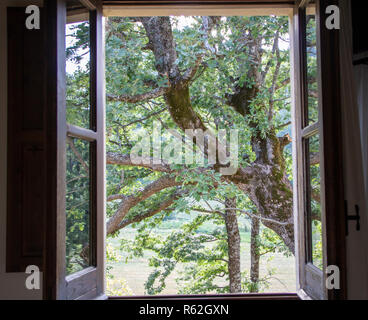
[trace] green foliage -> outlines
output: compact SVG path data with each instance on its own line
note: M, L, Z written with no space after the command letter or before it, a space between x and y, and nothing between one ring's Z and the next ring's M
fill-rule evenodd
M210 50L203 45L202 17L181 18L171 17L173 32L178 57L176 63L183 73L195 64L197 55L202 55L204 61L190 85L190 96L192 105L203 121L215 134L221 129L239 129L239 163L245 168L256 159L250 141L257 135L265 137L273 130L280 136L290 132L290 126L284 124L290 121L290 85L282 86L283 82L290 77L288 38L288 21L286 17L219 17L213 30L208 36L208 43L215 51ZM126 260L141 256L147 251L154 253L149 262L153 269L146 283L146 293L159 294L164 290L167 278L180 263L185 265L177 280L180 285L180 293L229 293L227 261L228 255L226 228L221 214L193 213L193 207L210 211L222 211L225 197L235 198L243 216L248 212L256 212L249 198L233 184L224 180L220 174L209 168L199 171L197 164L189 166L180 165L172 166L176 171L177 180L187 192L185 197L179 199L165 211L132 226L139 232L134 241L121 239L121 249L126 255ZM154 52L145 49L148 39L143 25L131 18L111 17L106 22L106 89L108 95L136 95L150 91L154 88L167 86L167 79L156 71ZM160 97L144 102L133 103L123 102L108 102L106 106L107 151L128 154L144 129L151 135L153 121L160 121L166 131L161 138L163 148L171 142L167 129L174 129L180 131L167 110L165 100ZM75 39L67 49L67 58L76 65L75 70L67 75L67 122L89 129L89 64L85 62L89 48L88 23L77 25L70 30ZM88 181L78 179L69 186L76 190L67 200L67 256L70 273L79 269L82 262L80 255L82 249L88 242L88 206L75 208L73 203L88 202ZM245 84L251 88L255 80L247 75L255 62L249 45L242 40L245 34L260 35L262 50L261 71L269 70L255 99L249 102L249 114L245 118L228 105L228 97L236 87ZM162 175L143 168L107 165L107 195L133 195ZM141 202L129 211L126 218L130 219L158 206L171 197L176 188L168 188ZM272 232L264 227L260 240L261 253L276 252L290 254L281 240ZM68 180L84 174L82 166L75 160L68 165ZM291 180L292 174L291 147L286 147L285 152L285 168ZM244 293L252 291L254 285L244 270L242 279ZM123 259L107 249L108 273L114 263ZM107 203L107 218L111 217L118 209L119 200ZM177 220L169 220L177 214L186 214L189 220L178 230ZM272 48L276 33L280 34L280 56L276 58ZM124 293L130 292L125 283L115 285L110 283L111 292L117 294L120 285ZM256 284L260 290L265 289L271 276L271 272ZM170 232L160 235L153 232L159 226L164 226ZM273 104L273 116L270 122L268 111L271 100ZM88 152L81 150L82 158L89 164ZM269 89L273 84L281 89L276 89L272 96ZM277 79L272 78L279 63L280 68ZM249 232L249 225L245 224L244 229ZM109 237L119 237L117 233Z
M66 43L66 62L67 66L66 73L66 104L67 112L66 114L67 122L74 125L86 128L90 127L90 53L90 42L89 23L86 22L72 24L67 26L66 34L67 34Z
M106 264L107 262L106 271L106 295L111 296L129 296L133 295L133 291L131 289L128 285L126 279L119 277L119 279L115 279L114 275L111 273L112 265L120 260L121 258L111 245L106 245Z
M320 221L312 221L312 254L313 264L315 265L322 270L323 268L323 258L322 237L322 225Z
M247 293L255 293L262 292L267 289L268 289L270 285L270 281L273 277L275 273L275 270L270 269L272 270L268 270L267 274L264 276L258 279L258 281L256 282L251 281L251 279L248 271L247 270L242 273L242 292Z
M217 278L227 276L227 265L224 260L227 255L226 233L224 227L222 219L209 215L195 215L194 218L187 223L182 225L182 230L171 232L166 238L151 234L151 229L144 232L140 231L133 242L124 240L122 242L122 250L132 252L131 258L134 256L141 256L144 250L149 250L156 254L150 260L150 266L154 267L154 270L149 277L146 283L146 290L148 294L160 294L165 287L165 281L179 262L186 265L184 272L180 272L181 276L178 280L181 283L182 293L205 293L211 291L222 292L226 292L227 288L221 288L214 283ZM209 221L218 225L218 227L205 233L199 233L199 229L204 223Z
M70 139L66 151L66 230L66 261L67 273L70 274L83 269L90 264L88 251L85 256L81 256L82 250L89 245L90 237L90 208L89 167L89 143L78 139ZM74 150L70 147L74 145Z
M268 253L281 253L286 256L291 256L292 254L280 237L273 231L272 230L267 228L263 228L262 231L261 235L258 240L258 242L260 250L260 255L264 255Z

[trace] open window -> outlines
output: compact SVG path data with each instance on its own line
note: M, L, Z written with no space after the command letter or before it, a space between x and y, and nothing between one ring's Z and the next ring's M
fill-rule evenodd
M324 213L324 204L321 195L321 186L324 186L324 177L321 165L323 161L323 155L321 141L322 128L320 95L319 61L319 49L317 43L317 14L315 1L304 1L299 4L297 9L299 34L299 40L297 44L299 48L299 72L298 83L300 87L299 103L295 111L296 141L294 145L297 153L297 174L300 179L297 183L298 205L298 220L299 268L300 278L310 295L321 300L324 296L323 284L324 278L323 271L325 267L323 259L326 255L324 248Z
M327 30L325 25L326 15L326 1L297 1L294 13L294 79L295 83L294 130L295 141L294 146L294 177L295 181L294 188L295 205L297 258L300 295L308 298L317 299L337 298L344 296L344 290L328 290L326 286L327 266L338 266L340 273L340 282L344 283L344 230L340 227L344 226L343 209L343 189L341 163L341 147L339 103L339 73L332 68L333 61L338 62L338 47L336 38L337 30ZM333 74L336 81L330 81Z
M49 143L53 147L47 152L55 164L48 169L58 173L50 182L54 189L50 189L49 212L57 213L46 218L48 227L45 245L45 297L59 299L89 299L101 296L104 292L105 202L105 162L104 69L102 7L101 0L96 7L94 1L70 1L58 0L48 6L49 27L48 38L56 47L49 45L48 57L50 65L48 69L49 82L48 101L55 113L50 113ZM343 218L341 170L340 156L339 135L339 99L334 95L339 91L338 68L333 65L338 59L336 53L331 55L331 50L336 48L336 32L328 30L324 27L325 0L315 1L297 1L295 6L286 4L275 8L269 5L250 8L258 14L264 10L267 15L286 9L294 12L291 21L292 64L293 136L294 178L293 183L295 234L295 249L298 273L298 286L300 296L316 299L336 298L344 296L343 291L327 292L325 285L325 272L328 265L340 266L343 287L344 259L344 233ZM73 24L82 24L85 31L85 52L73 52L73 43L64 40L73 29ZM76 69L65 63L71 53L85 62L85 70ZM207 13L206 6L197 6L203 14L216 15L216 6L212 5ZM105 8L107 13L122 10L110 2ZM79 90L68 91L68 81L77 81ZM280 225L280 233L288 231L284 221ZM141 7L146 16L148 11L158 8ZM165 15L171 11L171 4L166 7ZM336 75L335 82L331 80L331 73ZM187 14L191 7L182 7ZM125 162L126 158L111 160ZM271 219L266 220L269 224L276 223ZM134 10L132 6L123 10ZM53 150L57 158L52 158ZM222 3L222 10L227 6ZM107 227L114 228L112 223ZM246 9L246 1L242 5Z
M56 209L54 236L45 243L48 250L54 245L55 255L52 262L53 271L48 275L54 277L54 284L46 289L46 294L56 299L95 299L104 293L104 272L105 188L104 173L105 163L104 130L105 126L104 111L104 70L102 8L91 1L56 1L56 5L48 4L49 15L58 22L50 32L57 34L57 53L52 52L56 57L55 63L50 71L58 75L53 92L58 99L57 114L53 120L57 122L57 164L56 169L58 178L56 182L57 198L55 203ZM76 50L73 33L79 24L83 50ZM76 66L75 61L83 62ZM72 84L78 89L72 90Z

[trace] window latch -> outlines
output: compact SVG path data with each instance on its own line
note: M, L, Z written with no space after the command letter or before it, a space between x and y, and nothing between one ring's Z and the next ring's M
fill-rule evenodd
M348 202L349 201L345 200L345 211L346 229L346 236L350 235L349 234L349 221L356 221L356 230L359 231L360 231L360 218L361 220L360 213L360 209L358 205L355 205L355 215L349 215L348 210Z

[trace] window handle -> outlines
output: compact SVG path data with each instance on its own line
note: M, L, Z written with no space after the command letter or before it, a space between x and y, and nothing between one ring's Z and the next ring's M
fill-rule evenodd
M360 209L358 205L355 205L355 215L349 215L348 212L348 202L349 201L345 200L345 211L346 229L346 236L350 235L349 234L349 221L356 221L356 230L359 231L360 231Z

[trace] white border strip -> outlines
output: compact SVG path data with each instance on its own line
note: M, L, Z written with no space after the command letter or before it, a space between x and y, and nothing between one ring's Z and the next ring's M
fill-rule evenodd
M293 12L293 6L287 5L248 5L190 5L186 6L180 5L133 6L119 5L105 5L103 9L103 13L105 17L112 16L130 17L139 16L268 16L272 15L279 16L292 16Z

